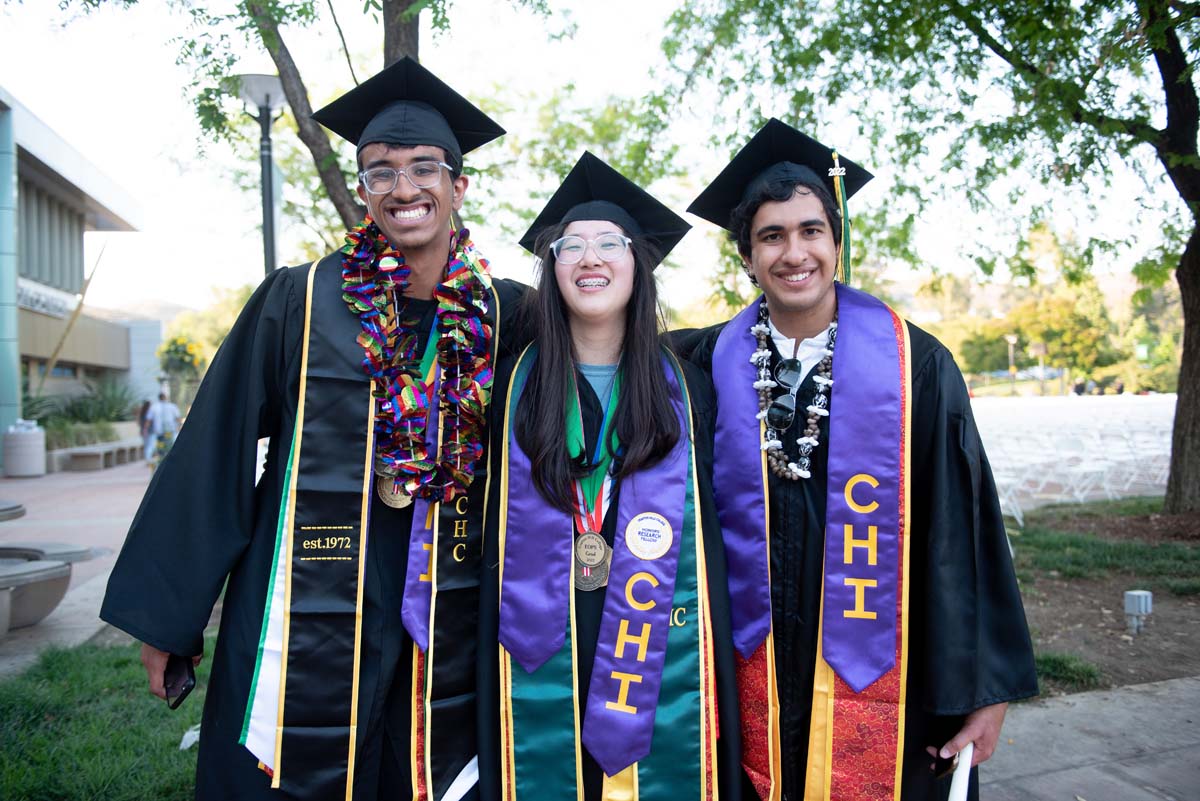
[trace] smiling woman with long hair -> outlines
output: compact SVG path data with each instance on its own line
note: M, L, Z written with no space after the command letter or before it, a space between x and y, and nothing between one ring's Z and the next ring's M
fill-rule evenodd
M663 329L653 269L690 228L682 219L596 157L585 152L521 242L539 258L540 276L524 307L535 341L523 354L498 364L493 411L493 454L480 627L480 771L482 798L682 799L732 798L739 743L723 550L711 499L711 386L698 371L680 363L659 338Z

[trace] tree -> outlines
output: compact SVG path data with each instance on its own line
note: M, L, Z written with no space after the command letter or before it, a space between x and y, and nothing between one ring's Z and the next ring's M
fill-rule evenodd
M254 291L254 286L249 284L236 288L215 290L215 301L203 310L181 312L166 326L166 341L183 339L197 346L200 359L195 365L197 369L203 369L204 364L210 362L231 329L242 309Z
M1200 157L1197 152L1200 108L1193 74L1200 4L1168 0L1044 0L1040 2L963 0L693 0L672 16L663 46L677 77L666 91L681 108L683 94L716 90L724 100L716 114L719 130L750 130L755 103L768 99L776 115L802 120L806 129L845 131L852 118L879 161L886 154L898 169L891 205L896 225L912 224L913 214L939 193L965 198L976 210L1020 216L1031 229L1056 207L1050 190L1086 188L1129 211L1124 230L1080 244L1083 263L1120 245L1155 250L1134 271L1147 285L1160 285L1173 269L1182 297L1185 335L1165 510L1172 512L1200 509ZM1137 199L1104 193L1117 164L1141 175L1147 188ZM1165 231L1161 241L1132 242L1128 231L1150 218ZM976 263L987 272L996 258L976 254ZM912 244L902 239L873 246Z
M337 29L352 79L358 84L332 0L238 0L231 11L219 11L194 0L169 0L191 17L187 35L178 38L180 48L179 62L194 68L191 90L202 129L215 138L227 138L233 128L228 110L230 99L238 95L236 43L239 38L258 45L270 56L277 70L299 140L303 144L320 179L320 185L347 230L358 224L366 212L350 187L354 184L325 129L311 117L313 110L308 87L284 38L283 29L288 26L308 26L324 21ZM383 68L407 56L419 58L419 15L428 10L435 31L448 31L450 0L365 0L363 12L383 29ZM60 0L60 8L76 7L85 14L106 4L128 7L136 4L137 0ZM515 5L548 14L547 0L511 0Z

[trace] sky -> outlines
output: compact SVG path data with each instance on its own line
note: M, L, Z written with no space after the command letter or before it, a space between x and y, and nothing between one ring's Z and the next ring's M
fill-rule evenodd
M104 253L87 296L87 304L115 308L155 299L199 309L212 300L212 289L259 282L263 273L260 197L237 188L229 173L239 163L228 147L203 140L185 89L190 75L175 63L179 47L169 40L186 30L187 19L160 2L143 2L129 9L105 8L88 15L42 12L51 2L0 5L0 85L139 202L139 233L90 233L86 238L85 269L90 270L104 245ZM556 87L574 81L581 96L603 97L618 87L626 94L640 94L650 89L649 65L658 59L658 31L675 4L665 0L611 0L603 4L580 2L569 16L579 26L573 39L555 43L548 36L567 21L560 13L547 21L503 3L460 0L452 5L453 34L433 37L423 21L421 63L462 93L485 91L478 78L485 73L490 84L521 86L551 69ZM307 81L314 106L353 86L333 26L323 21L314 29L287 30L285 38ZM379 28L363 14L361 0L335 3L360 82L382 66ZM499 275L529 279L533 259L482 221L471 220L472 235ZM276 72L267 55L247 49L238 72ZM534 121L519 116L501 121L514 134ZM295 255L285 234L276 248L281 262ZM647 60L616 57L619 52L647 53ZM636 30L625 24L630 18L639 20Z
M228 146L203 140L186 89L190 76L176 61L179 47L171 38L186 32L187 19L164 2L146 0L129 9L104 8L89 15L62 13L48 0L0 4L0 85L140 203L139 233L87 235L86 268L91 269L103 245L104 254L87 297L87 304L122 309L157 300L200 309L213 300L213 290L258 282L263 277L260 194L237 189L230 172L237 166L257 173L257 163L241 163ZM659 44L664 22L678 4L672 0L618 0L553 3L555 13L547 20L499 0L456 0L451 5L452 33L433 36L425 19L421 36L421 62L462 93L479 96L493 86L537 90L545 95L572 82L581 101L597 102L609 95L638 96L653 88L664 63ZM353 85L324 3L316 3L324 15L313 28L284 31L316 107ZM918 247L944 271L971 270L970 256L976 241L1001 235L988 219L968 219L952 202L931 208L918 225ZM680 211L725 162L703 142L705 97L693 97L689 108L677 109L673 130L700 132L686 149L690 173L659 197ZM665 295L677 309L708 294L708 282L695 280L694 265L713 264L717 233L709 223L690 217L695 228L672 256L683 267L664 277ZM363 14L363 0L335 0L360 81L382 66L379 27ZM468 218L474 239L498 275L530 280L533 259L488 221ZM1085 234L1129 223L1119 207L1097 221L1082 211L1066 224ZM866 154L855 159L873 168L878 180L860 194L866 204L886 202L889 175ZM267 54L247 46L238 72L275 72ZM499 120L516 137L538 123L534 114L514 113ZM294 239L284 231L276 248L282 264L299 262ZM852 138L835 142L842 152L857 155L864 147ZM550 35L572 22L577 32L556 42ZM1128 263L1118 262L1098 268L1128 272ZM207 5L232 8L230 1ZM287 135L277 124L276 137Z

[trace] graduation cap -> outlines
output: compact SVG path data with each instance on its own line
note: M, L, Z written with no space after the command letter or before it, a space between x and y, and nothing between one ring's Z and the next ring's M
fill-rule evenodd
M851 160L841 157L837 152L775 118L771 118L688 207L688 211L732 232L731 217L734 208L758 191L763 185L783 181L800 181L824 185L837 202L842 219L842 234L839 258L844 280L849 281L849 219L845 202L875 176Z
M312 115L315 120L357 146L359 153L365 145L376 143L399 145L429 145L443 148L456 172L462 168L462 155L504 134L505 130L467 100L410 57L404 57Z
M522 247L533 253L536 238L545 229L554 225L582 220L602 220L616 223L629 235L646 236L655 242L664 258L691 228L689 223L592 153L585 151L520 241Z
M841 176L843 199L849 198L875 176L848 159L840 157L835 151L775 118L771 118L688 207L687 211L729 230L731 211L763 183L781 180L802 180L824 184L836 200L839 194L834 180ZM834 174L840 169L845 171L843 175Z

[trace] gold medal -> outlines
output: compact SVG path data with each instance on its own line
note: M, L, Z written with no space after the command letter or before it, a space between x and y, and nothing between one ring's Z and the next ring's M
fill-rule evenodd
M383 502L391 508L402 509L413 503L413 497L401 488L397 490L395 477L382 475L377 477L376 487L378 495Z
M574 577L576 589L587 591L595 590L607 585L609 576L612 554L612 550L607 544L602 536L595 532L587 531L575 539Z

